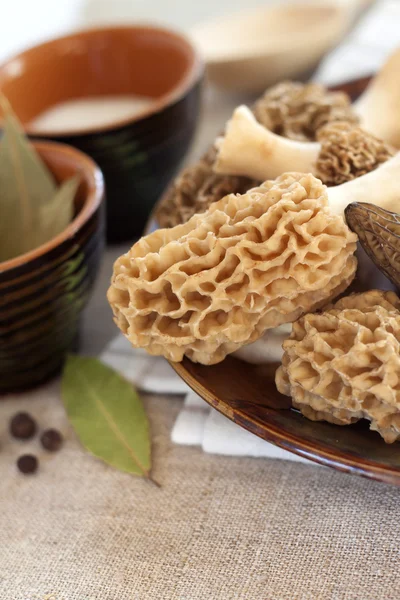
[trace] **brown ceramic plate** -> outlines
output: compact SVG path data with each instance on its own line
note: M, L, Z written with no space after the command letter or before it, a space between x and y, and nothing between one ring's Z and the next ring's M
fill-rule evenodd
M400 444L386 444L378 434L369 430L368 423L363 421L351 426L338 426L323 422L312 422L290 407L290 399L278 393L275 386L274 377L275 368L271 365L267 368L245 363L229 355L223 362L213 366L206 366L193 363L188 359L171 365L184 381L209 404L233 421L256 435L287 450L324 465L384 482L400 485ZM362 92L369 80L365 78L340 86L354 98ZM154 229L157 225L153 220L149 228Z

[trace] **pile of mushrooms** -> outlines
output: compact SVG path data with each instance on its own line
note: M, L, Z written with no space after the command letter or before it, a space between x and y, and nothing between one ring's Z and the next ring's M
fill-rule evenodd
M184 358L207 365L218 363L229 353L252 363L282 362L275 381L279 391L292 397L293 403L307 418L346 424L365 417L388 443L400 439L400 301L393 292L372 291L370 277L364 293L344 296L334 305L328 304L351 287L358 261L355 255L357 238L366 251L367 272L374 263L398 287L400 280L400 158L400 123L396 116L400 101L400 87L396 77L400 70L400 50L393 54L356 104L352 105L345 95L325 92L320 86L285 83L270 90L251 108L239 105L226 125L225 132L199 163L183 172L174 183L167 208L159 213L170 228L158 230L141 239L116 262L108 297L116 323L133 345L176 362Z
M372 203L385 209L400 212L400 194L398 188L400 172L400 157L392 147L400 147L400 119L396 116L400 102L400 87L395 76L400 70L400 50L397 50L389 59L354 107L361 121L362 129L348 125L342 128L342 135L346 130L349 150L345 161L352 164L346 166L347 173L338 174L347 177L350 181L329 188L330 206L335 213L342 214L347 205L352 202ZM332 142L328 132L337 137L337 125L326 126L319 134L320 141L309 142L292 139L278 135L258 122L250 109L243 105L236 109L226 126L225 135L216 139L217 156L214 166L215 173L250 177L261 181L277 177L284 171L311 172L328 184L332 184L332 177L326 181L324 163L332 157L337 161L339 171L343 163L343 148ZM358 152L357 165L351 155L355 147ZM334 184L339 182L333 177Z
M331 182L324 180L324 162L336 156L338 174L349 180L356 178L361 174L375 169L395 153L392 148L368 132L345 123L324 126L319 135L320 142L302 142L279 136L258 123L251 111L244 105L235 109L233 116L227 124L225 135L216 139L215 145L218 151L213 170L220 174L252 177L261 180L273 178L286 171L311 172L325 183ZM352 163L353 169L343 170L343 162L345 166ZM344 138L343 143L337 138ZM334 179L334 172L330 179Z
M219 173L241 175L263 180L276 177L284 171L310 172L317 175L316 167L322 146L320 142L299 142L276 135L259 124L247 107L241 106L235 110L233 117L228 123L225 136L217 140L218 154L214 169ZM400 176L400 153L397 153L378 168L364 175L340 185L329 188L328 196L331 208L336 214L342 214L347 205L352 202L363 202L372 203L388 210L400 210L399 180Z

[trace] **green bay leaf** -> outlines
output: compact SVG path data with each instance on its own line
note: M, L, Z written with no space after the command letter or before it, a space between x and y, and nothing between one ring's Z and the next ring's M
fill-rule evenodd
M29 251L45 243L65 229L73 215L73 203L77 186L76 179L71 183L66 182L58 189L53 176L25 134L6 97L0 93L0 107L3 113L2 134L0 141L0 262Z
M91 453L117 469L150 479L151 459L151 452L148 421L141 400L132 385L114 370L94 358L71 355L67 359L62 379L62 397L69 419L83 446Z

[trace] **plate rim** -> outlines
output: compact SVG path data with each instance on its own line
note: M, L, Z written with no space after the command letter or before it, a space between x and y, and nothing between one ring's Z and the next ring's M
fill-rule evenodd
M223 400L215 396L196 379L185 367L185 362L190 359L185 359L180 363L169 363L174 370L193 391L212 407L236 424L242 427L254 435L283 449L319 464L333 468L340 471L365 477L370 479L400 486L400 469L388 466L378 466L364 457L358 461L341 451L322 449L315 443L308 441L306 438L289 433L283 433L279 427L267 421L259 421L239 408L234 408ZM235 418L240 415L240 422ZM254 429L248 425L253 425Z

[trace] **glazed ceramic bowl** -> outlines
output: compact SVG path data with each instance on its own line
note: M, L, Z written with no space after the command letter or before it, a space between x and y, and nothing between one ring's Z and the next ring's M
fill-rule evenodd
M93 161L82 153L65 145L48 142L37 142L35 147L57 181L61 182L75 174L79 174L81 180L75 201L75 217L65 230L47 243L29 252L10 260L0 263L0 393L19 390L42 383L60 369L66 354L76 342L80 315L88 299L98 268L104 241L104 228L103 207L104 187L102 174Z
M48 138L74 146L93 158L104 174L107 190L107 236L109 241L116 242L132 239L141 234L150 210L177 169L188 148L194 132L199 109L200 87L203 71L202 62L191 44L182 36L167 30L154 27L131 26L96 29L76 33L38 46L22 53L0 67L0 89L8 98L29 135ZM153 97L154 101L149 108L118 119L106 127L59 130L43 136L29 124L33 119L50 107L72 99L113 95L136 95Z

